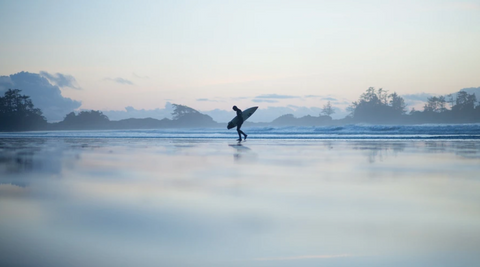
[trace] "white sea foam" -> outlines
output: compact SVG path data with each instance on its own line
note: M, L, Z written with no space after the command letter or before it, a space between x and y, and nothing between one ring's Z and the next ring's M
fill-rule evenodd
M245 127L244 131L249 135L248 139L364 139L480 139L480 124L435 124L413 125L381 125L353 124L344 126L300 127ZM0 133L0 138L53 138L57 137L68 138L165 138L174 139L178 138L209 139L230 139L236 137L236 131L219 128L192 128L186 129L181 129L107 130L51 131L14 132L4 133Z

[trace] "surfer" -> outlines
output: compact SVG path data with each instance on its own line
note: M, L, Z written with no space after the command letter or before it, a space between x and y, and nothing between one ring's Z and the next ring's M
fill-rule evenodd
M240 138L236 140L238 141L242 141L241 134L245 135L244 136L244 140L248 139L247 138L247 134L246 134L240 129L243 123L243 119L242 110L240 110L237 106L233 106L232 110L236 111L237 116L236 117L238 121L237 124L237 130L239 137Z

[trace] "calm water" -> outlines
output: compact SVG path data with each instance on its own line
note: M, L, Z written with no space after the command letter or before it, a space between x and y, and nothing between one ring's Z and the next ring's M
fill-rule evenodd
M337 140L294 138L253 138L241 144L222 138L165 137L159 138L140 136L135 132L106 136L97 132L70 132L59 138L58 133L28 133L4 135L0 140L0 260L2 266L418 266L477 266L480 262L480 142L475 138L447 138L427 140L423 137L411 140L365 138Z

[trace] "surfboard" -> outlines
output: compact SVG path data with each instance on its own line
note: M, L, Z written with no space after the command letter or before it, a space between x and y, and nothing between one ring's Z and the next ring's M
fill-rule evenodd
M242 116L244 122L245 121L258 109L258 106L257 106L246 109L242 112ZM237 126L238 120L237 116L228 123L227 128L227 129L231 129Z

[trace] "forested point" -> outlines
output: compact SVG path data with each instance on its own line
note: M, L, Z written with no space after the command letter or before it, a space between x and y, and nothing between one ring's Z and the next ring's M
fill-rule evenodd
M8 89L5 93L3 97L0 97L0 131L16 131L33 130L45 128L47 124L47 122L40 109L34 107L33 103L28 96L22 95L20 94L21 90L17 89Z

